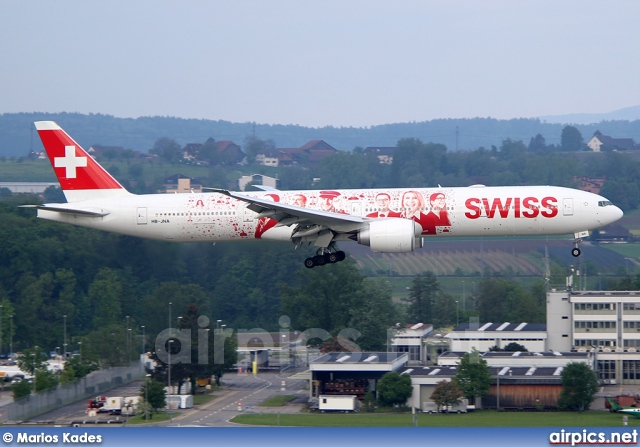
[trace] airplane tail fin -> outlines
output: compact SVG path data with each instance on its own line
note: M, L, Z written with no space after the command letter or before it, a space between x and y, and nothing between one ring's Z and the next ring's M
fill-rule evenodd
M618 403L615 399L608 397L607 396L606 400L609 404L613 412L616 412L621 409L620 405Z
M57 124L52 121L38 121L35 125L64 194L68 202L75 202L97 198L108 198L131 195L126 189L98 163Z

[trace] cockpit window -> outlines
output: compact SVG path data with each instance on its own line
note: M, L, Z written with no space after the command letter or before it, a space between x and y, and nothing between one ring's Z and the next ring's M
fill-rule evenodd
M613 203L609 201L599 201L598 204L599 207L613 206Z

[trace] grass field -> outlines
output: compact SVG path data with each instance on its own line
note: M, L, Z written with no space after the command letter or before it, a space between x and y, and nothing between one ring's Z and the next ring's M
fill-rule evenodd
M626 257L635 259L640 261L640 244L634 244L610 244L602 245L603 247L613 251L622 255Z
M461 299L460 304L462 310L463 303L461 297L465 297L466 304L470 304L470 298L473 294L478 284L482 281L482 277L458 276L438 276L438 283L443 291ZM403 298L407 298L414 277L388 277L383 279L390 285L392 292L392 296L396 302L402 301ZM520 277L514 277L513 280L521 284L527 289L542 279L534 276L522 276Z
M291 401L295 399L295 396L291 395L278 395L266 400L262 402L259 406L269 407L273 407L282 406Z
M193 401L194 405L203 405L215 399L215 395L205 395L200 394L193 396Z
M164 422L169 421L180 413L172 412L160 412L158 413L153 413L151 419L145 419L145 415L138 415L127 418L125 423L128 425L137 425L142 424Z
M8 160L0 163L0 181L7 182L18 182L22 181L35 182L53 182L57 181L52 168L48 160L27 161L21 162L13 160Z
M486 410L462 414L417 414L417 425L421 427L600 427L622 426L622 415L603 411L589 411L581 413L569 412L499 412ZM230 421L239 424L273 426L277 425L284 426L309 427L408 427L413 425L413 416L409 414L370 414L366 413L348 414L270 414L246 414L237 416ZM629 416L629 427L640 427L640 420Z

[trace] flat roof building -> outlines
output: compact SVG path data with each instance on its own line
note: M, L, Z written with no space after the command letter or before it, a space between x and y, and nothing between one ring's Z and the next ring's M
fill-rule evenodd
M546 351L547 327L545 324L520 323L494 323L489 322L485 323L466 323L459 325L444 337L450 340L450 351L462 351L466 352L475 349L481 352L489 351L493 347L502 348L511 343L517 343L524 346L528 351L535 352L539 352Z
M310 397L319 397L319 395L355 395L362 401L367 392L377 392L377 382L384 374L401 369L408 361L409 357L407 353L367 352L330 352L310 362L311 381L310 392Z
M549 349L557 350L594 351L595 370L600 380L607 384L621 383L626 384L640 384L640 291L553 291L547 293L547 320Z

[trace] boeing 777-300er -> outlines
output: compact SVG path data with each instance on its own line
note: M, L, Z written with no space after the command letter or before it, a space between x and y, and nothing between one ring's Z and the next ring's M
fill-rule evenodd
M254 192L236 192L213 188L211 193L159 194L137 195L130 193L54 122L42 121L34 123L68 202L28 206L38 208L38 217L143 238L181 242L264 240L289 241L296 245L313 244L317 249L316 254L306 259L304 264L309 268L343 260L346 254L336 248L336 242L351 240L368 247L375 252L410 252L423 246L423 238L460 236L551 235L572 234L574 238L573 256L581 255L577 244L592 230L622 218L623 212L604 197L592 193L563 187L543 186L488 187L481 185L465 187L285 191L270 189Z

